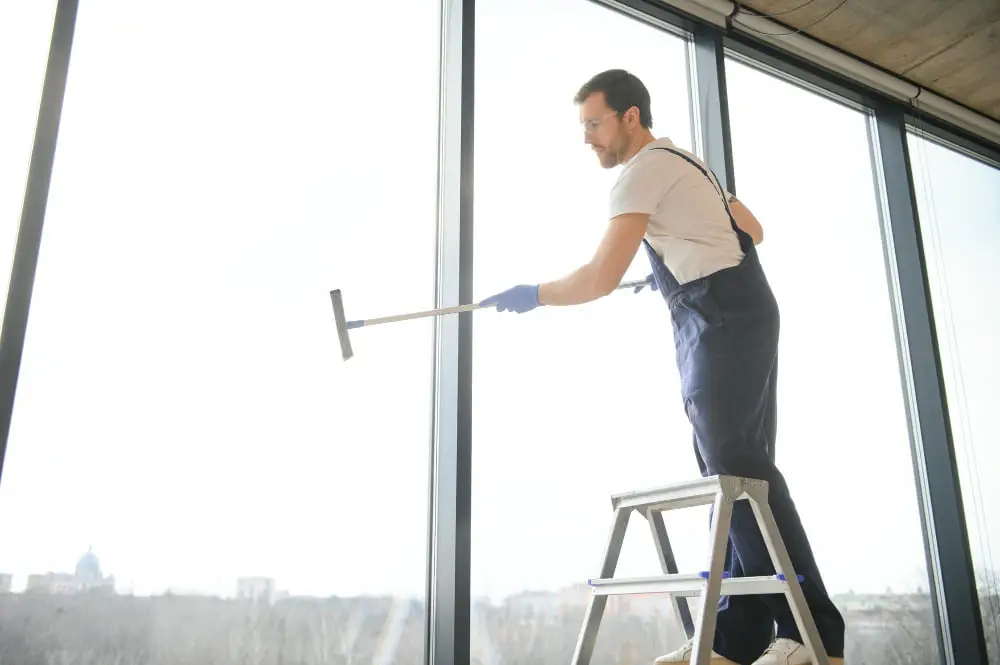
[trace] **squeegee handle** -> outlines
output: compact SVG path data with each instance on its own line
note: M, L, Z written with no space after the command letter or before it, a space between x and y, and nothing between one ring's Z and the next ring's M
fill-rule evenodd
M446 308L434 309L411 313L347 322L347 328L351 329L393 322L470 311L482 308L480 304L475 303ZM639 280L621 283L615 290L626 289L648 284L646 280Z
M643 285L649 286L649 282L645 279L635 280L633 281L620 283L618 287L614 290L619 290L638 287L638 286Z
M481 304L475 303L446 308L427 310L418 312L354 321L348 321L347 324L348 329L393 322L462 312L475 310L481 308Z

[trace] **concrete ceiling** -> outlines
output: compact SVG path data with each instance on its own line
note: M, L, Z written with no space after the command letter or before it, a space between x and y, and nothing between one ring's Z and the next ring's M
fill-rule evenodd
M741 0L740 4L756 12L846 52L992 118L1000 122L1000 0Z

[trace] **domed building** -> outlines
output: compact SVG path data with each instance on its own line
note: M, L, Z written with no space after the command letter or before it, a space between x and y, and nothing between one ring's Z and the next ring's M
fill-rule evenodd
M105 576L102 571L100 561L90 547L87 552L78 560L74 574L51 572L44 574L34 574L28 576L27 590L51 593L76 593L96 590L114 593L115 581L113 576Z
M114 576L103 576L99 558L93 552L92 547L88 547L88 551L78 560L76 567L74 576L75 580L82 590L95 589L114 589Z
M75 572L75 579L84 584L100 583L103 579L100 562L97 556L93 553L92 548L88 548L88 551L77 561Z

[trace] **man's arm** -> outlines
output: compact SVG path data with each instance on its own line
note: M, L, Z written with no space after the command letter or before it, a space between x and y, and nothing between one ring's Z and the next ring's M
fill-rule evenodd
M543 305L575 305L585 303L610 294L617 287L632 261L646 232L649 215L640 213L626 213L615 217L611 220L603 238L593 258L587 263L562 279L540 284L538 292L538 302Z
M735 197L735 195L729 194L730 209L737 226L751 237L755 245L759 245L763 239L763 229L760 223L746 206Z
M645 234L650 216L657 208L667 182L661 163L650 158L650 152L643 156L639 156L625 169L612 189L608 217L610 221L600 245L590 261L562 279L540 284L522 284L490 297L480 303L484 306L495 306L500 311L528 312L540 305L576 305L592 301L609 294L617 287L632 261Z

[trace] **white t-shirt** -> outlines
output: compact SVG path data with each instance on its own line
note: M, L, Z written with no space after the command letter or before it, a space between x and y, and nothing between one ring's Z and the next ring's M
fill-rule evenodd
M704 167L705 163L695 155L676 146L668 138L661 138L647 145L624 165L610 196L610 218L627 213L644 213L650 215L646 239L677 280L682 284L738 264L743 257L738 238L731 225L716 179L709 180L703 172L677 154L653 148L664 147L678 150Z

